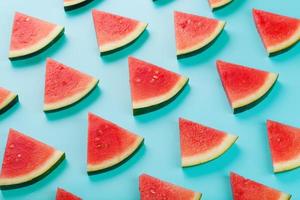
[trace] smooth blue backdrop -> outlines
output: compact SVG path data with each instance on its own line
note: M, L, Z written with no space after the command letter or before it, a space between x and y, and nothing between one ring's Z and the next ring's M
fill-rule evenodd
M300 5L299 0L276 1L272 0L236 0L226 7L213 13L210 9L206 0L159 0L154 3L150 0L132 0L128 1L108 0L96 0L83 8L65 13L62 0L25 0L0 1L0 85L18 93L21 101L5 114L0 116L0 155L2 159L9 127L14 128L66 152L66 160L52 173L44 179L30 186L14 190L0 192L0 199L15 200L54 200L56 187L62 187L86 199L123 200L139 199L138 184L138 175L144 172L168 181L202 192L204 200L224 200L231 199L229 172L234 171L253 179L292 194L294 199L300 199L300 169L276 175L272 174L272 167L265 126L266 119L278 120L296 126L300 126L299 90L300 86L300 43L286 53L270 58L268 57L257 33L252 19L251 8L257 8L300 18ZM128 75L127 58L129 54L191 77L189 86L173 103L158 111L138 117L132 117ZM99 175L91 176L86 175L86 157L87 115L89 111L93 112L145 137L144 147L126 163L115 169ZM279 80L268 97L256 107L241 114L233 115L225 96L215 66L215 59L221 59L280 73ZM66 110L49 114L43 113L43 97L45 62L47 56L100 78L99 87L89 96L78 104ZM185 169L180 168L180 157L178 123L178 117L184 117L241 136L236 144L224 155L218 159L203 165ZM7 57L13 16L15 11L22 12L64 25L66 30L65 36L45 52L33 58L22 61L10 62ZM178 10L225 20L227 24L225 30L214 44L207 50L195 56L180 60L176 60L173 26L173 10ZM91 13L93 8L99 9L138 19L150 23L147 32L132 45L121 51L105 57L99 57Z

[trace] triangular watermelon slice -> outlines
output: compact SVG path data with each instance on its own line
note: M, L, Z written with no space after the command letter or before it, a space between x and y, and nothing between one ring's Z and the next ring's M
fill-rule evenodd
M16 102L17 102L18 97L17 94L14 93L4 88L0 87L0 114L4 112L11 106Z
M72 105L80 100L88 94L95 88L98 83L97 79L91 76L79 71L65 65L49 58L48 57L46 65L45 90L44 97L44 111L51 111L63 108Z
M77 196L61 188L57 188L56 196L56 200L80 200L82 199Z
M237 174L232 172L230 175L231 187L232 188L233 200L289 200L291 197L291 195L282 192L264 185L260 183L254 181L241 176Z
M143 200L161 200L165 199L172 200L200 200L201 198L201 193L190 190L161 180L146 174L142 174L139 178L139 183L140 199Z
M258 103L266 96L278 78L278 74L265 71L231 63L225 62L220 60L216 62L218 71L220 77L229 102L234 112L237 113L245 110L256 105Z
M12 31L11 38L9 54L9 59L20 59L35 55L45 49L58 39L64 32L64 27L30 16L17 12L15 14Z
M205 163L211 160L215 159L225 153L235 142L238 138L238 136L232 135L194 122L181 118L179 119L180 139L182 166L187 167Z
M64 0L64 9L67 11L75 9L85 5L91 2L92 1L94 0Z
M33 183L52 171L64 158L64 153L54 148L12 129L10 129L4 155L0 177L0 185L1 189L8 189L25 185Z
M187 84L189 79L176 73L170 71L149 63L135 58L130 56L128 59L129 66L130 82L133 113L135 115L141 114L155 110L167 104L176 98Z
M300 40L300 19L298 19L269 12L261 10L253 9L253 13L254 19L256 26L264 45L270 55L271 54L286 49L294 44Z
M267 124L269 142L273 163L274 172L281 172L294 169L295 168L300 167L300 128L293 127L288 125L273 121L269 120L268 119Z
M225 22L214 19L186 13L175 11L174 14L175 33L176 41L176 50L177 56L182 56L182 55L191 53L201 49L213 41L221 32L225 26Z
M101 54L103 54L116 50L125 46L131 43L139 37L143 33L147 26L147 23L142 22L132 19L114 14L101 11L97 10L93 10L92 14L93 14L94 25L98 43L98 46Z
M212 9L217 9L222 7L230 3L231 2L233 1L231 0L208 0L209 4Z
M143 137L137 135L126 130L111 122L101 118L89 112L88 119L88 137L87 160L87 169L88 173L92 173L106 169L115 166L128 158L140 147L143 142Z

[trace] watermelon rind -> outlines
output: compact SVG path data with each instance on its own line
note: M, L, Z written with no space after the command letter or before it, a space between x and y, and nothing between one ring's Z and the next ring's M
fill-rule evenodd
M214 10L218 9L230 3L231 2L233 1L231 0L224 0L217 3L211 4L210 5L211 9Z
M137 136L136 141L125 151L120 155L117 155L116 157L101 163L102 164L88 164L87 166L87 170L88 174L92 174L104 171L118 165L119 164L131 157L141 146L143 144L144 138L140 136Z
M10 178L0 178L0 188L1 190L12 189L32 184L41 179L47 175L53 170L63 161L65 157L65 153L58 150L56 150L53 154L50 159L37 169L27 174L18 177Z
M183 90L188 83L189 82L189 78L181 76L176 85L169 91L167 93L160 96L145 100L141 101L134 101L132 102L133 112L134 115L138 115L153 111L158 109L166 105L175 99Z
M98 79L93 78L90 83L85 90L81 91L81 92L74 95L70 97L66 97L66 98L57 102L52 103L48 103L44 104L44 112L49 112L59 110L70 106L78 102L89 94L97 85L99 81Z
M269 56L271 56L281 52L288 48L293 46L295 44L300 40L300 26L299 26L297 31L294 34L294 35L287 40L279 44L271 46L266 47L267 49L268 54L269 52Z
M64 27L59 25L56 25L56 26L52 32L48 34L48 36L42 39L42 40L31 46L20 50L10 50L9 53L9 59L12 60L24 59L35 55L40 53L45 50L49 47L57 40L63 35L64 31Z
M284 172L287 171L300 167L300 154L299 157L294 159L282 162L273 163L273 171L276 173Z
M268 77L265 82L258 90L246 97L242 99L232 102L231 106L235 114L236 113L241 112L251 107L252 107L261 100L262 100L264 96L266 96L273 86L278 78L279 74L277 73L269 73Z
M69 2L64 2L64 10L66 11L70 11L81 7L91 2L92 1L94 0L74 0Z
M223 154L235 143L238 138L238 136L229 134L227 134L224 138L221 144L205 152L197 154L192 156L188 156L182 157L182 159L181 163L182 167L189 167L205 163L209 161L213 160L217 158Z
M18 95L12 92L11 92L9 96L7 97L5 101L0 104L0 114L4 112L10 107L16 103L18 99Z
M189 54L193 52L195 52L203 48L209 44L217 38L217 37L222 31L223 30L226 23L225 21L219 21L217 27L215 29L207 39L206 37L206 40L200 42L191 47L184 49L176 49L176 54L179 58L183 56L184 55Z
M120 49L130 44L136 40L145 30L147 28L148 24L143 22L139 22L137 26L134 31L133 31L125 37L120 40L102 45L100 44L99 46L100 54L103 55Z

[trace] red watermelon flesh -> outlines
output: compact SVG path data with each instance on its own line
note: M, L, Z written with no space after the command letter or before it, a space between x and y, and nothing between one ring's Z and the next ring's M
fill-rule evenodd
M201 193L190 190L158 179L154 177L150 176L146 174L142 174L139 178L139 183L140 199L143 200L161 200L165 199L172 200L200 200L201 196Z
M91 76L74 69L56 61L49 58L47 59L46 70L45 86L44 103L44 110L46 111L58 109L72 104L78 101L88 94L97 84L98 80Z
M17 96L17 95L10 91L4 88L0 87L0 111L10 104Z
M35 52L41 49L46 46L54 40L64 29L63 27L43 20L33 17L17 12L15 14L11 38L9 57L12 58L24 56Z
M179 121L180 137L180 141L182 162L182 166L186 167L195 165L207 162L220 156L221 155L234 144L238 137L233 135L228 134L222 131L217 130L182 118L180 118Z
M40 176L45 173L53 167L64 155L64 153L59 151L48 145L36 140L17 131L13 129L10 129L7 142L4 156L2 166L0 177L0 186L6 186L19 184L27 182L32 180Z
M57 188L56 199L57 200L80 200L82 199L69 192L63 189L59 188Z
M110 51L119 48L128 44L137 38L146 28L148 24L136 20L114 14L101 11L97 10L93 10L92 14L93 14L94 25L96 33L99 48L101 53Z
M178 74L162 68L144 61L137 59L133 57L128 57L130 80L131 94L133 109L139 109L152 106L163 102L175 96L187 83L188 79Z
M264 71L244 66L226 62L218 60L216 64L220 78L228 99L230 103L232 108L235 109L248 105L254 102L259 99L266 94L276 81L279 74Z
M214 40L220 33L224 29L225 22L214 19L209 18L191 14L175 11L174 16L175 31L176 43L177 55L187 54L197 50L205 46Z
M143 141L143 138L124 129L113 123L99 117L89 112L88 139L87 159L88 167L88 172L92 172L101 170L107 168L111 167L119 163L128 157L140 146Z
M259 183L243 177L235 173L231 173L230 176L231 185L232 189L233 196L233 200L289 200L291 196L290 195L277 190L264 185Z
M288 170L293 169L300 166L300 129L295 127L269 120L267 122L268 135L271 152L272 156L274 171L279 172Z
M223 6L231 2L233 0L208 0L210 5L210 7L214 9L214 8L218 8Z
M265 46L269 53L272 53L286 48L290 46L296 42L300 39L300 20L295 18L285 16L269 12L261 10L253 9L253 14L256 26L258 31Z

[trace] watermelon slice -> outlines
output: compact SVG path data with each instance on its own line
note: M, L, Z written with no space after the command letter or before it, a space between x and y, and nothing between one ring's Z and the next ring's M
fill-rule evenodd
M56 199L57 200L80 200L82 199L73 194L69 192L64 190L65 189L57 188Z
M256 105L258 103L267 95L278 78L278 74L264 71L235 64L222 61L216 61L218 71L225 91L229 102L234 112L237 113L245 110Z
M281 172L289 170L300 167L300 128L293 127L288 125L273 121L269 120L267 122L268 135L271 152L272 156L274 172Z
M85 5L91 2L93 0L64 0L64 9L67 11L75 9Z
M88 127L88 137L87 160L87 169L88 173L92 173L100 171L115 166L128 158L140 147L143 142L143 137L134 134L124 129L113 123L99 117L89 112L88 119L89 120Z
M139 178L139 183L140 199L143 200L161 200L165 199L170 200L200 200L201 198L201 193L192 191L193 190L186 189L182 187L163 181L151 176L146 174L142 174Z
M201 49L216 39L223 29L225 25L225 22L214 19L209 18L195 15L176 11L175 10L174 15L175 32L176 44L176 48L177 56L182 56L182 55L191 53Z
M232 172L230 175L230 178L233 196L233 200L289 200L291 197L291 195L282 192L264 185L241 176L237 174Z
M238 136L232 135L194 122L181 118L179 119L180 139L182 166L187 167L205 163L211 160L215 159L225 153L235 142L238 138Z
M128 58L130 79L131 94L133 110L134 115L142 114L150 111L155 110L167 104L176 98L184 88L187 84L189 79L180 75L170 71L157 66L135 58L133 56Z
M269 54L272 54L286 49L294 44L300 40L300 19L285 16L260 10L253 9L253 14L255 23L258 31L266 49Z
M20 59L32 56L39 53L48 47L53 43L61 36L63 35L64 31L64 27L33 17L17 12L15 14L13 26L12 30L10 46L9 55L9 59L13 60L16 59Z
M118 49L126 46L131 43L135 40L143 33L147 26L147 24L136 20L121 16L101 11L93 10L92 15L93 13L94 25L96 34L99 48L101 55Z
M17 131L12 129L10 129L7 142L4 156L2 166L0 177L0 185L1 189L8 189L29 184L33 183L49 173L64 159L64 153L49 146L48 145L36 140Z
M45 86L44 103L44 111L52 111L66 107L71 105L77 102L86 96L95 88L98 83L97 79L65 65L58 62L49 58L47 59L46 70Z
M212 9L217 9L222 7L230 3L231 2L233 1L231 0L208 0L209 4Z
M18 97L17 94L14 93L4 88L0 87L0 114L4 112L9 108L16 102L17 102Z

